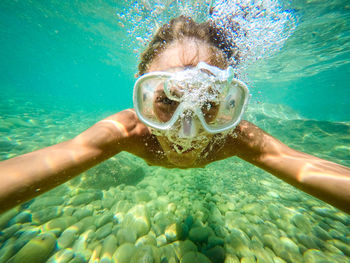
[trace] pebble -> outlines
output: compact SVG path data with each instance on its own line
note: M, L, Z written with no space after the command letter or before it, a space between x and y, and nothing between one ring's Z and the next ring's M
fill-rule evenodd
M146 207L143 205L136 205L128 211L124 218L123 223L125 226L135 230L138 237L142 236L148 233L150 229L150 223L149 218L147 214Z
M84 204L92 203L95 199L98 199L102 197L102 196L97 193L80 193L72 198L69 203L70 205L77 206Z
M135 246L138 247L144 245L148 245L157 246L157 241L155 237L149 233L150 234L148 234L137 239L136 243L135 241Z
M177 258L181 258L187 253L193 251L193 252L197 252L198 250L197 246L191 241L190 240L187 240L183 241L177 241L170 244L169 244L175 253L177 257Z
M139 190L135 192L134 193L134 201L137 203L145 202L149 202L152 199L148 192L145 190Z
M37 228L32 228L25 231L23 231L21 230L15 233L16 236L18 232L22 232L21 233L17 239L14 246L14 248L17 252L19 250L26 244L40 233L40 230Z
M12 209L0 215L0 229L2 229L7 226L7 225L10 220L11 219L16 215L18 214L18 208L13 208L15 209Z
M16 215L15 217L11 219L9 223L12 225L13 224L20 223L24 223L31 222L32 220L32 215L30 211L29 210L25 210L21 212Z
M2 241L6 240L12 236L19 230L20 230L21 226L20 224L16 224L12 225L7 228L6 228L0 232L0 242L4 242Z
M160 252L158 248L154 246L147 245L145 246L137 247L136 250L131 258L130 263L141 263L146 262L159 263L161 262L160 257Z
M207 242L209 235L209 231L207 227L194 227L196 228L192 228L189 233L189 239L195 243L202 243Z
M114 205L115 201L114 199L110 198L104 198L101 200L101 204L104 209L112 209L110 208Z
M225 249L223 247L219 246L215 246L215 247L209 249L204 252L204 253L212 262L219 263L223 263L225 259ZM262 263L264 262L260 261L258 262Z
M116 249L116 250L112 257L114 262L123 263L128 263L130 262L131 258L135 253L136 252L136 248L133 244L129 243L124 243Z
M59 249L63 249L71 246L71 245L75 240L76 239L78 234L78 230L76 227L72 226L63 231L57 241L57 246Z
M74 211L72 215L79 220L80 220L86 217L91 216L93 215L93 211L92 209L82 208L78 208L78 209Z
M47 260L47 263L66 263L70 262L70 261L74 256L74 251L70 248L66 248L68 249L62 249L57 252Z
M48 233L44 233L34 238L25 245L14 257L13 262L16 263L24 263L22 262L31 263L38 263L45 262L49 257L55 246L56 242L56 238L54 234Z
M294 225L299 229L306 234L310 232L312 228L312 226L310 222L305 215L297 214L293 216L291 220Z
M32 215L32 220L33 222L38 224L42 224L60 216L62 212L61 211L59 207L49 207L33 212Z
M181 258L180 263L211 263L211 261L203 254L199 252L195 252L191 251L187 253Z
M183 240L187 237L188 233L188 228L186 224L182 223L175 223L166 228L165 233L166 238L168 242L172 242L178 240Z
M334 239L330 240L328 242L339 249L340 250L347 256L350 257L350 245L344 243L338 240Z
M116 237L118 245L121 245L125 243L135 243L135 242L137 238L137 234L135 230L131 228L129 228L125 227L127 228L122 228L118 230Z
M75 217L71 216L65 216L57 218L51 220L44 224L43 229L46 231L56 230L54 229L58 230L56 231L62 232L67 228L73 224L77 221Z
M96 231L96 238L98 239L102 239L109 235L112 231L113 223L111 222L112 223L107 223L107 224L100 228Z
M100 263L106 263L111 261L113 255L117 248L117 240L115 236L114 235L110 235L103 241L101 255L101 259Z
M314 249L308 249L303 255L303 259L305 263L319 263L323 262L327 260L327 258L322 251Z
M52 195L54 196L44 197L39 197L35 198L33 203L29 206L29 209L33 211L40 210L47 208L52 206L57 207L63 204L65 200L64 197L60 196L56 196Z
M9 239L8 238L6 242L1 245L3 245L0 249L0 262L7 262L14 254L14 253L18 251L15 248L16 239L17 238L13 237Z
M106 223L114 221L113 220L114 215L111 212L107 212L105 213L101 216L97 217L96 216L94 217L95 221L95 224L97 228L99 228L106 224Z

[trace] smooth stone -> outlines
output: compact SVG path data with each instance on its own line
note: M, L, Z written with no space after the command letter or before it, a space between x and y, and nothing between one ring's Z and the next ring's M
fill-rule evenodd
M71 215L73 216L79 220L80 220L86 217L91 216L93 215L93 211L91 209L83 208L79 208Z
M225 249L223 247L219 246L214 246L216 247L210 248L211 249L205 251L204 254L213 262L219 263L223 263L225 259ZM263 263L262 261L261 263Z
M163 246L167 244L167 240L165 235L163 234L164 235L160 235L156 238L157 242L157 247L159 247Z
M165 236L166 236L168 242L172 242L178 240L183 240L187 237L188 233L188 226L182 223L174 223L166 228L165 232Z
M155 263L159 263L161 262L160 257L160 252L158 248L154 246L153 246L148 245L144 246L136 248L136 250L134 254L131 258L130 263L146 263L150 262Z
M131 257L135 254L136 250L136 248L133 244L129 243L124 243L116 249L116 250L112 257L114 262L123 263L129 263L131 259Z
M102 249L102 245L98 243L97 244L93 244L92 248L93 250L92 254L89 260L89 263L96 263L100 261L100 256Z
M152 228L158 236L162 234L164 234L166 228L174 222L166 213L162 212L159 212L155 214L152 221L153 222L152 227Z
M128 211L128 212L125 216L123 223L125 226L130 228L135 229L136 232L138 237L145 235L149 232L150 228L150 223L145 206L143 205L136 205Z
M88 252L87 254L84 250L83 254L82 252L76 253L71 261L68 262L70 263L86 263L89 258Z
M250 241L248 236L242 231L238 229L231 229L231 233L226 239L226 243L229 243L231 246L236 247L243 245L248 246Z
M305 263L315 263L328 262L327 259L327 258L322 251L314 249L308 249L303 255L303 259Z
M91 202L97 200L95 199L99 199L102 197L101 194L95 193L81 193L75 196L70 200L69 204L75 206L79 206L79 205L91 203Z
M2 241L6 240L12 236L19 230L21 229L21 224L15 224L13 225L12 225L7 228L3 229L0 233L0 242L4 242Z
M215 224L223 225L224 223L223 217L220 211L217 207L218 206L215 205L211 206L210 210L210 214L209 221Z
M48 259L46 263L66 263L70 262L70 261L74 256L74 251L70 248L66 248L68 249L64 249L60 250L57 252L52 256Z
M210 236L208 239L208 246L209 248L217 246L224 246L224 239L214 236Z
M14 208L0 215L0 229L2 229L7 226L10 220L18 214L18 208Z
M173 244L168 244L160 247L159 248L161 252L161 262L174 263L179 262L178 258L175 253L174 251Z
M270 240L273 242L277 242L272 244L272 248L276 255L290 263L297 262L302 262L302 257L299 251L299 249L297 245L290 239L286 237L282 237L279 239L275 238ZM264 235L265 238L268 235Z
M266 250L261 247L262 248L257 248L253 249L253 252L257 260L257 262L262 263L269 263L273 262L273 260L271 256Z
M188 226L189 230L192 226L194 222L194 220L192 216L191 215L187 217L186 217L184 221L184 223Z
M75 241L72 247L75 252L79 252L80 253L84 252L87 248L88 243L90 243L95 237L96 236L95 231L95 227L93 227L87 230L78 237Z
M202 243L206 242L209 236L209 231L207 227L194 227L196 228L192 228L189 233L189 239L194 242Z
M101 258L100 263L104 263L111 262L112 258L113 255L117 248L117 240L115 236L113 235L109 235L103 242L101 254L102 255Z
M38 229L32 228L34 229L29 229L25 231L21 234L20 235L17 239L14 246L15 250L18 251L31 240L37 236L40 232L40 230ZM18 232L17 232L15 236L16 236Z
M32 219L33 223L44 224L44 223L56 218L61 215L62 211L58 208L60 207L49 207L41 210L38 210L32 213Z
M172 213L174 213L175 212L177 207L176 204L172 203L168 204L167 208L167 212Z
M99 228L107 223L115 221L113 220L114 215L110 212L108 212L103 215L97 218L95 216L95 224L97 228Z
M135 246L137 247L145 245L148 245L157 246L157 241L155 237L149 234L146 235L141 237L136 240Z
M70 206L66 206L60 209L62 211L62 215L65 216L72 216L74 212L78 209L80 209L75 207Z
M122 224L124 220L125 216L125 213L121 212L118 212L114 214L113 219L117 224Z
M280 237L281 245L282 243L284 247L289 251L291 251L291 253L295 254L299 254L299 249L297 245L296 245L294 241L286 237Z
M187 253L193 251L193 252L197 252L198 250L197 246L191 241L190 240L187 240L183 241L177 241L170 244L175 252L177 258L181 258Z
M139 191L134 192L134 199L136 203L147 202L151 201L152 199L148 192L145 190L137 190Z
M211 263L211 261L203 254L199 252L195 252L191 251L187 253L181 258L180 263Z
M312 230L312 231L314 234L316 236L321 239L325 241L332 239L331 235L326 231L319 226L314 226Z
M48 197L37 197L34 201L29 207L32 211L44 209L49 207L54 206L56 207L61 205L63 204L65 200L64 197L58 196L52 196Z
M229 254L226 254L225 261L223 262L228 263L240 263L240 261L237 256Z
M64 230L60 236L57 241L57 246L59 249L63 249L72 246L70 245L74 242L78 235L78 229L73 226L72 226Z
M43 228L44 228L45 231L55 230L56 229L61 232L62 232L67 228L73 224L77 221L75 217L69 216L64 216L66 217L61 217L53 219L44 224Z
M243 263L256 263L255 257L253 256L244 256L246 257L242 257L240 262Z
M113 206L113 211L116 213L120 212L127 213L130 209L132 207L131 203L127 200L120 200L120 202L119 200L115 206Z
M300 214L297 214L293 216L291 220L296 227L306 234L310 232L312 228L312 226L310 222L305 216Z
M328 242L343 252L346 256L350 257L350 245L348 245L338 240L334 239L333 240L329 240Z
M315 238L316 237L312 237L308 235L301 234L297 234L296 237L299 242L303 245L309 249L320 249L320 248L314 240Z
M0 249L0 262L8 262L8 258L9 259L15 254L17 250L15 248L16 237L12 237L5 242Z
M24 223L31 222L32 220L32 213L31 215L30 211L26 210L24 211L23 211L19 213L13 218L11 219L9 223L12 225L13 224L20 223Z
M113 225L113 223L109 223L100 228L96 231L96 237L97 239L101 239L104 238L110 234L111 234Z
M273 263L288 263L286 261L279 257L275 256L274 258L273 256Z
M94 225L94 218L93 216L89 216L84 218L77 224L79 224L78 229L79 227L79 233L85 232L87 229L93 225Z
M14 263L24 263L22 262L31 263L38 263L45 262L49 257L54 248L56 243L56 236L50 233L44 233L34 238L25 245L15 256L13 260Z
M137 235L135 231L133 229L129 228L121 228L123 229L119 229L116 236L117 242L117 243L119 246L125 243L135 243L136 239L137 239Z
M105 209L112 209L110 208L114 205L115 201L114 199L110 198L103 198L101 201L102 207Z

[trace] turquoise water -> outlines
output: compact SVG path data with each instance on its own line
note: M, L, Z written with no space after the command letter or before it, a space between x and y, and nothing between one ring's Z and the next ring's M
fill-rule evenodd
M236 158L232 158L209 165L204 169L172 170L147 166L143 161L123 152L65 184L35 199L0 216L0 262L100 262L112 262L122 255L134 254L127 262L189 262L189 251L199 251L213 262L307 262L350 262L350 216L289 186L270 175ZM0 81L0 161L72 138L99 120L113 113L132 106L132 91L139 53L145 36L154 29L152 24L144 25L152 16L146 16L148 3L159 10L159 19L168 19L174 5L180 1L94 1L4 1L0 3L1 62ZM281 50L248 65L245 69L253 97L246 118L293 148L345 165L350 167L350 5L345 1L311 1L295 0L284 4L295 16L295 31L283 43ZM199 19L204 19L208 1L193 1Z

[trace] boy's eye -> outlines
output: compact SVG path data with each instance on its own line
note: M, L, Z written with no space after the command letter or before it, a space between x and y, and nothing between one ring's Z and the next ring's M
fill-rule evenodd
M157 102L164 103L162 104L169 105L174 105L176 102L173 100L168 99L170 98L164 97L158 97L157 100Z
M203 106L201 107L206 110L210 110L212 108L216 106L217 105L213 102L208 101L204 102Z

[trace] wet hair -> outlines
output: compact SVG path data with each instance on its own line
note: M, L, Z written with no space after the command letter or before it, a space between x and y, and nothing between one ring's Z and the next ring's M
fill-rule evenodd
M239 60L239 55L235 48L234 44L228 42L223 31L219 29L211 22L196 23L192 18L184 16L180 16L171 20L167 23L160 27L148 45L145 51L141 55L141 60L138 67L139 75L142 75L147 72L149 66L152 62L161 52L165 50L167 46L176 41L181 41L187 38L202 41L209 44L211 47L210 49L212 53L210 58L213 65L222 68L226 68L230 64L236 64ZM234 63L229 63L229 61L233 61Z

